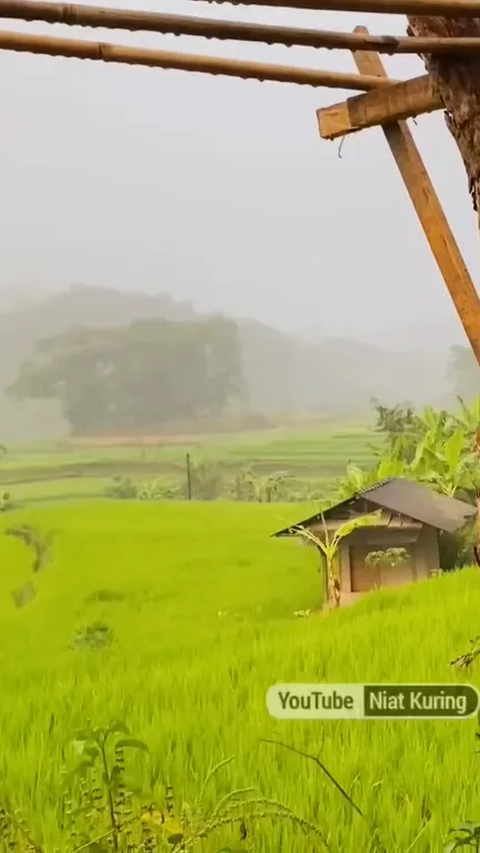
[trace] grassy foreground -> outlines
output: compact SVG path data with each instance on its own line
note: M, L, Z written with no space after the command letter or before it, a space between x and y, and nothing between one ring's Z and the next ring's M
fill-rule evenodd
M63 846L57 830L59 794L66 739L89 719L100 725L120 717L150 746L161 784L172 784L178 801L193 801L210 766L234 754L237 758L217 776L211 788L213 799L234 788L256 786L261 794L283 802L327 831L331 851L350 853L377 849L372 842L375 827L385 849L396 853L440 851L448 827L480 816L480 783L474 738L475 722L280 722L267 717L264 694L273 682L448 681L461 678L448 665L478 631L480 576L468 570L400 591L376 593L358 605L327 617L294 620L292 612L317 606L319 591L316 554L291 542L270 540L269 534L290 521L297 521L309 507L231 503L145 504L122 502L32 509L6 515L2 526L25 522L57 532L52 561L35 579L38 597L22 610L15 609L10 591L32 577L28 548L0 534L0 657L2 677L0 775L0 793L22 809L48 852ZM255 852L320 850L287 824L272 827L261 824L255 832ZM318 755L365 812L365 819L357 816L312 762L259 740L271 737ZM99 620L113 630L113 644L102 650L70 649L76 631ZM215 853L229 840L232 849L244 849L226 834L206 842L202 850ZM146 759L138 758L138 776L149 781ZM476 671L465 680L480 684Z

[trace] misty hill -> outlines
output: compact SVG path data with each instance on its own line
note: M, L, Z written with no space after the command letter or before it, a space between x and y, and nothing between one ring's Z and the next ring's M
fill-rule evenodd
M450 392L446 378L447 353L444 357L418 352L396 353L349 339L328 339L314 343L290 336L262 324L247 320L239 322L243 349L244 368L250 393L250 405L253 410L280 412L290 410L308 413L333 412L364 415L369 409L371 397L375 396L386 403L411 402L415 405L442 404Z
M372 394L387 403L408 400L417 405L442 402L448 392L445 360L422 353L395 353L349 339L312 342L291 336L256 321L238 319L248 406L251 411L274 414L291 412L365 414ZM140 319L164 318L174 321L200 319L191 304L178 302L166 295L133 294L106 288L76 286L43 299L24 299L13 309L0 309L0 392L15 378L22 362L31 356L38 341L61 333L75 326L96 328L128 325ZM2 439L56 436L65 431L54 402L16 405L2 398L0 402Z

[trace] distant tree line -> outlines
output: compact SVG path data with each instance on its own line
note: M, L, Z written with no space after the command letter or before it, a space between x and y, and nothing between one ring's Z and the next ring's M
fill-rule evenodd
M9 388L9 394L17 399L57 399L73 433L80 435L149 428L174 420L189 420L222 415L231 400L241 395L243 384L239 336L236 323L215 317L200 321L173 322L161 319L137 322L125 328L96 329L78 328L37 343L34 357L22 365L18 376Z
M49 425L50 435L64 430L60 407L72 431L79 434L146 430L171 421L221 423L231 400L237 400L235 417L249 414L278 419L294 415L329 414L366 417L371 394L378 396L387 409L399 400L408 400L416 408L428 400L435 406L451 406L453 394L469 402L480 395L480 370L469 348L455 347L451 350L447 388L444 356L427 357L417 353L395 353L350 340L306 341L249 319L235 321L197 316L191 307L178 304L167 297L120 293L112 289L81 287L33 303L8 314L0 314L0 406L2 410L2 435L35 434L37 426L44 432L44 419ZM33 400L30 418L5 399L5 388L13 382L11 393L19 399Z

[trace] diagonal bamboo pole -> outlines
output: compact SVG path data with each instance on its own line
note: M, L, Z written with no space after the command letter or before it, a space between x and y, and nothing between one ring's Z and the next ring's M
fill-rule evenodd
M433 254L444 280L458 315L477 360L480 366L480 298L471 278L432 183L406 122L401 121L383 125L383 131L398 167ZM374 52L352 53L359 73L388 77L378 54ZM356 27L355 32L368 33L367 29L363 27Z
M0 31L0 50L101 61L185 71L247 79L288 83L311 86L358 90L362 91L391 85L392 81L372 76L318 70L299 67L245 61L233 59L140 48L107 43L41 36L12 32Z
M343 49L352 51L373 50L388 54L437 55L473 53L480 53L480 38L421 38L386 35L376 35L297 28L168 14L164 13L51 2L47 0L0 0L0 18L30 21L41 21L52 24L135 31L142 31L218 39L330 49Z

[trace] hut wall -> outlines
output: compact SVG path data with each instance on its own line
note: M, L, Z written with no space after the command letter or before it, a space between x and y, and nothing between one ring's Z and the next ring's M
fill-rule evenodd
M417 576L426 576L425 561L425 545L431 546L431 541L428 536L419 552L420 566L417 568L417 545L421 532L420 528L375 528L361 528L356 530L342 541L340 548L342 575L342 592L364 592L376 586L397 586L413 582ZM365 564L365 558L369 552L391 549L389 548L405 548L412 557L404 563L393 567L384 566L376 567Z
M420 532L415 548L415 564L417 572L417 579L425 578L440 568L439 543L439 533L435 528L424 526Z

